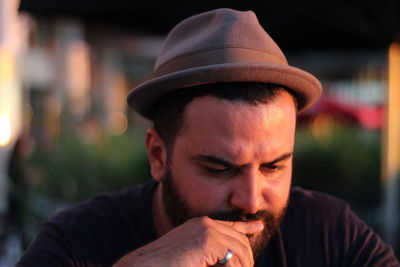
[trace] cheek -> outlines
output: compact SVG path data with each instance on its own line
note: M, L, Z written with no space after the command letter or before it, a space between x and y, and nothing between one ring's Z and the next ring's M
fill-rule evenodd
M281 176L277 179L267 182L263 192L263 197L265 201L268 208L273 210L277 212L282 210L287 204L289 194L291 185L291 166L283 171Z
M185 164L180 164L172 166L171 170L175 184L180 193L194 214L201 215L213 212L225 202L228 196L228 188L225 184L217 182L200 171L197 166L193 166L189 163Z

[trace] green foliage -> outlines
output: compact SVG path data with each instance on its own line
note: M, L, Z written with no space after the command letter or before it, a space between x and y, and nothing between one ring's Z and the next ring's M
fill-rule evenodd
M381 204L381 188L380 177L381 155L381 137L379 132L372 132L356 127L348 127L337 125L333 125L324 135L314 135L307 128L299 129L297 133L293 172L294 184L310 189L326 192L339 197L349 202L355 210L361 211L366 210L373 213L373 207L376 208ZM368 217L368 214L364 214L363 217Z
M73 203L81 201L89 197L102 192L111 191L139 183L149 178L148 165L142 138L128 134L120 136L105 136L96 142L86 142L75 135L62 135L52 147L45 149L38 147L27 161L27 164L34 168L39 172L40 176L39 180L33 189L37 193L48 197L52 199Z

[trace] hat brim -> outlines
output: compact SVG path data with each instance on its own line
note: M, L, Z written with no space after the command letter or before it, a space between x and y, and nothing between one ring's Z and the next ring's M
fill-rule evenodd
M191 68L167 74L147 81L139 85L130 91L127 98L128 104L141 115L151 120L153 108L156 102L163 96L178 89L189 88L197 85L227 82L260 82L276 84L290 89L297 96L298 106L298 113L302 112L315 103L322 93L322 87L319 81L311 74L295 67L286 65L265 63L225 63Z

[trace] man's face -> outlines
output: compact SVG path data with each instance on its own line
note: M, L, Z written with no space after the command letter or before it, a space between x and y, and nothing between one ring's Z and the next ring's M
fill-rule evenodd
M286 207L290 188L296 112L292 97L286 92L282 92L270 104L260 104L256 106L241 102L233 102L216 98L211 96L196 98L186 106L183 126L175 140L162 182L164 203L169 217L176 226L191 218L205 215L215 219L230 220L263 220L265 224L264 232L253 236L248 236L256 257L278 227Z

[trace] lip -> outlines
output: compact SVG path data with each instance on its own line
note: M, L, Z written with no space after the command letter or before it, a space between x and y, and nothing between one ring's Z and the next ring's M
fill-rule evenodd
M245 222L252 225L258 224L263 226L264 228L265 226L265 224L263 220L245 220L241 222ZM256 227L261 227L259 226L253 226Z

